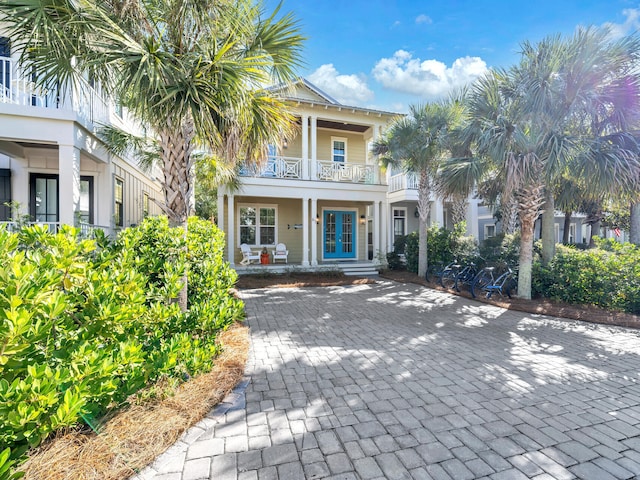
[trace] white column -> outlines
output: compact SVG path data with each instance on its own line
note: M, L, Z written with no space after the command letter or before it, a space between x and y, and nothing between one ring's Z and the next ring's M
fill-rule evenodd
M392 251L394 246L394 227L393 220L393 205L388 203L387 213L389 221L387 231L388 251ZM409 212L409 208L407 208L407 217L405 217L405 228L407 228L409 219L408 218Z
M372 224L373 234L373 259L374 263L378 263L377 257L381 250L380 243L381 224L380 220L381 216L380 207L380 202L375 201L373 211L373 220Z
M443 203L440 198L436 198L432 203L431 217L435 223L437 223L439 227L444 227L444 214Z
M303 247L302 266L309 266L309 198L305 197L302 201L302 219L303 233Z
M302 134L302 179L309 179L310 172L309 157L309 116L305 114L301 116Z
M316 223L316 219L318 215L317 198L312 198L311 201L311 266L318 266L318 224Z
M382 201L380 202L381 222L382 233L381 238L381 250L385 255L389 250L389 225L389 208L385 208L386 204Z
M235 253L236 249L235 242L235 204L233 195L228 195L228 226L227 230L228 254L228 260L231 266L234 266L235 262Z
M310 116L311 124L311 167L310 171L312 180L317 180L317 116Z
M113 192L114 183L113 176L113 164L111 160L108 164L102 164L98 166L98 172L94 188L94 214L95 224L110 227L112 226L112 220L114 211Z
M225 218L224 205L224 195L222 192L222 187L219 187L218 191L217 200L217 225L220 231L226 232L224 222ZM225 236L228 242L228 235Z
M80 150L72 145L59 145L59 220L62 224L75 225L75 212L79 211L80 191Z
M479 200L474 198L470 194L468 201L466 216L467 230L466 235L472 236L476 239L480 238L479 237L478 224L478 204Z

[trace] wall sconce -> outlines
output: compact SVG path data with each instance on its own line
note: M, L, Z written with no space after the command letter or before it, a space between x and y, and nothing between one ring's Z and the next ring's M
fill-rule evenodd
M363 215L360 215L360 224L363 225L366 223L366 217L363 213Z
M288 149L288 141L285 137L283 140L282 147L284 149Z
M420 216L420 214L417 205L414 212L414 217L419 218Z
M315 223L318 224L320 223L320 219L319 215L316 215L315 219Z

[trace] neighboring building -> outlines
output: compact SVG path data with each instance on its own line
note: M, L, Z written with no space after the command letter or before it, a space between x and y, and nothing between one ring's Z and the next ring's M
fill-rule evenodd
M162 201L161 183L140 168L134 159L120 158L107 153L95 132L100 124L112 124L128 131L137 131L136 127L117 104L106 99L97 85L90 85L83 94L75 91L43 91L34 87L29 75L20 71L17 65L17 52L12 51L10 39L0 36L0 204L12 201L20 205L19 214L28 214L32 222L46 224L53 230L60 224L76 225L86 232L99 227L108 233L138 223L145 216L161 213L155 201ZM0 209L0 221L9 222L15 214L7 206Z

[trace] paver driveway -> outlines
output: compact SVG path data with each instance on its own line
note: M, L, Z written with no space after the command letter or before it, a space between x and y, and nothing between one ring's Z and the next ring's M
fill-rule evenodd
M384 478L453 479L624 479L640 475L640 336L638 331L555 319L510 311L412 285L383 282L374 285L243 291L252 340L246 392L188 433L184 440L139 477L161 479L292 479L315 478L364 479Z

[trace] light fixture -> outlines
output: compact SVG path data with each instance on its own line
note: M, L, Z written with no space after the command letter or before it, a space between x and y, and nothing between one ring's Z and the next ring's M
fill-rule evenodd
M414 213L414 217L419 218L420 216L419 209L418 211L418 206L416 206Z
M360 224L363 225L366 223L366 217L363 213L361 216L360 214Z
M287 138L284 138L283 141L282 145L283 149L288 149L288 142Z
M315 220L316 224L319 224L320 223L320 219L319 215L316 215Z

